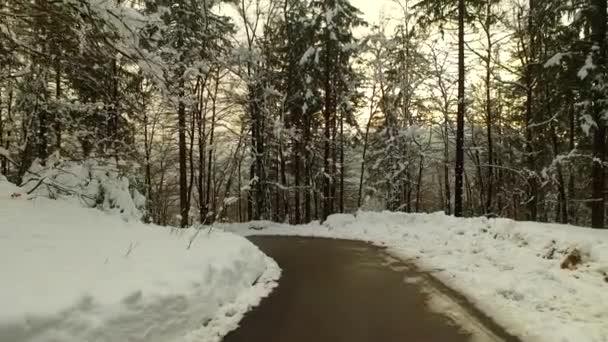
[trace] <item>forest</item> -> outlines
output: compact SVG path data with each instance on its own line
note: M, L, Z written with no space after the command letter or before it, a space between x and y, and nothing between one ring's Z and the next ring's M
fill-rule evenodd
M437 212L466 217L484 216L605 228L608 107L607 22L607 0L388 0L385 13L373 21L348 0L0 0L0 173L13 183L31 182L62 194L77 191L61 183L61 173L69 173L69 165L94 162L97 167L117 170L145 200L143 221L178 226L259 220L297 224L326 219L330 214L368 211ZM39 170L56 169L52 182ZM94 198L91 207L104 199Z

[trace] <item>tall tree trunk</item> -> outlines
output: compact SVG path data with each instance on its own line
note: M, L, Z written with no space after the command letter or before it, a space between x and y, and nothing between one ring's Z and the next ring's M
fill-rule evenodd
M115 57L112 61L112 68L109 80L111 85L110 94L110 102L108 114L107 131L107 150L117 163L118 161L118 135L119 103L119 67L117 59Z
M458 88L458 101L457 124L456 149L455 182L455 204L454 213L457 218L463 216L463 195L464 151L464 118L466 109L465 96L465 56L464 52L465 44L465 34L464 30L465 14L465 0L458 0Z
M332 214L336 212L337 188L337 176L338 172L337 168L338 158L338 147L337 132L338 128L337 121L337 109L335 105L336 100L335 97L332 101L332 113L333 113L331 121L331 168L330 177L331 181L330 186L331 199L330 204L330 210L329 214ZM335 82L332 82L332 89L336 92L336 87Z
M285 159L283 151L283 145L281 140L279 148L280 172L280 175L282 188L280 189L282 194L283 210L281 218L281 222L286 222L286 220L290 218L290 213L289 211L290 205L289 186L287 182L287 168Z
M280 176L281 172L280 167L280 158L277 150L276 157L272 161L274 169L274 188L273 186L274 193L271 195L274 197L274 201L272 209L272 221L276 222L280 222L281 208L281 193Z
M445 198L445 205L444 210L447 215L451 215L451 193L449 175L450 177L449 158L449 104L446 100L444 111L444 176Z
M188 159L189 169L189 180L188 184L187 205L190 209L192 201L192 195L194 184L195 172L194 149L194 141L195 137L194 133L196 129L196 114L195 116L196 109L191 114L190 122L189 137Z
M295 187L294 196L294 219L293 223L298 224L302 223L301 212L301 199L300 192L301 194L300 171L301 164L300 155L300 146L297 140L294 137L293 141L294 155L293 153L294 176L294 189Z
M198 153L198 168L197 187L199 210L199 219L200 223L204 223L206 217L205 184L205 175L206 167L205 169L206 151L206 111L205 88L204 83L199 76L199 87L197 93L197 131Z
M606 162L607 145L606 138L606 120L604 116L606 105L604 104L606 93L606 89L597 89L594 98L591 99L593 103L593 111L596 127L593 133L593 154L594 160L592 168L592 200L591 204L592 216L592 227L597 228L605 228L605 201L606 203L605 186L606 180L604 163ZM606 62L606 57L607 4L606 0L593 0L592 21L592 40L594 45L598 48L594 53L595 55L594 62L599 72L598 78L606 78L608 74Z
M144 146L144 176L145 196L148 207L148 213L146 216L146 220L149 224L151 218L154 223L158 223L154 218L154 202L152 199L152 185L151 162L151 144L152 140L150 128L148 108L144 92L144 82L143 79L140 83L140 92L142 100L141 105L141 109L143 114Z
M254 186L253 195L253 206L252 211L253 217L250 218L254 220L259 220L265 217L267 211L266 205L266 187L267 181L264 167L265 157L265 152L263 118L261 101L263 101L263 88L261 84L257 83L250 86L250 107L252 122L252 155L253 161L250 176L250 184Z
M592 228L604 228L605 218L605 168L604 164L606 160L606 123L599 123L593 135L593 153L594 161L592 169L592 199L591 203L592 217ZM597 122L601 122L603 119L598 116Z
M243 216L242 201L242 168L241 170L242 162L242 157L240 157L238 161L238 213L238 222L243 222L244 220Z
M255 163L251 163L249 167L249 175L248 188L249 188L247 196L247 221L255 220L256 215L254 207L255 207L255 189L251 189L254 185L255 169ZM256 148L252 146L253 152Z
M330 37L329 29L326 29L325 38L325 83L324 88L325 92L323 116L324 120L324 147L323 170L323 207L321 221L325 221L332 211L332 191L331 156L332 121L333 112L332 99L333 95L331 78L332 78L331 70L332 58L331 60Z
M55 150L61 151L62 139L62 114L58 108L55 113L53 122L55 137ZM54 58L56 58L55 67L55 82L56 86L55 91L55 99L59 104L62 97L62 93L61 72L62 74L61 65L61 60L59 55Z
M186 110L183 98L185 96L184 87L184 81L181 79L182 75L180 74L179 88L178 119L178 134L179 156L179 168L180 200L180 226L183 228L187 227L189 223L188 189L187 178L187 155L186 132Z
M530 0L529 5L530 11L528 21L529 47L530 51L526 68L526 84L527 88L526 101L525 123L526 149L526 161L529 175L528 178L529 192L527 202L527 219L531 221L537 221L538 209L539 185L536 175L536 163L534 145L534 133L532 127L534 120L533 106L534 100L535 73L534 69L537 56L537 41L536 37L537 33L537 24L536 0Z
M302 84L298 78L300 74L298 71L300 67L299 62L301 57L300 44L298 44L298 40L294 35L293 24L299 1L293 1L285 0L283 10L283 18L286 25L287 40L287 44L290 48L288 54L287 79L287 94L285 100L285 112L289 112L288 125L287 129L294 128L296 134L292 135L291 142L293 150L292 159L294 178L294 186L293 197L294 195L293 218L292 223L297 224L302 223L301 204L301 175L300 168L302 165L301 157L302 147L297 133L302 133L302 99L299 93L298 85ZM285 207L287 213L289 204L289 192L286 192ZM284 159L282 159L283 163L282 177L285 178L286 167Z
M4 123L2 107L2 89L0 86L0 149L3 149L4 143ZM6 171L7 157L2 155L0 155L0 174L7 175Z
M485 25L487 49L486 62L486 73L485 78L486 94L486 129L488 149L488 153L487 157L488 161L487 174L487 192L485 208L485 214L493 214L494 178L494 151L492 131L493 120L492 111L491 88L491 69L492 47L493 47L491 34L492 16L492 12L491 1L488 1L486 7L486 18Z
M180 220L180 225L183 229L189 225L188 185L187 174L187 156L186 127L186 108L184 100L185 94L185 87L184 74L185 70L184 63L184 53L182 52L180 56L180 63L177 76L178 80L178 150L179 166ZM183 28L179 27L177 46L181 49L184 45Z
M38 112L38 136L37 140L38 144L38 150L37 157L40 158L41 165L45 165L46 161L48 157L48 115L47 108L39 108L44 106L37 105L39 109Z
M5 151L10 151L11 134L14 127L13 124L12 112L13 92L12 86L10 86L8 94L7 103L7 115L5 123L9 127L5 128L6 132L5 133L6 137L5 139L4 146L0 145L0 147L4 147ZM0 164L2 171L5 175L9 175L9 164L7 158L1 158L2 163Z
M215 148L214 146L215 140L215 131L217 111L217 99L219 88L219 70L216 78L215 83L211 97L211 121L209 131L209 144L206 167L207 167L206 174L206 183L205 190L206 188L204 207L204 212L205 216L201 217L201 220L206 223L212 223L213 215L208 220L212 199L211 182L214 177L213 166L213 160ZM216 195L214 191L213 196Z
M416 197L415 210L416 212L420 212L421 204L421 195L422 183L424 167L424 155L421 155L420 158L419 164L417 181L416 188Z
M305 178L304 207L304 222L309 223L312 219L312 184L312 161L310 148L308 148L311 141L311 127L312 121L309 113L304 113L305 116L303 150L304 148Z
M339 209L339 213L345 213L344 196L344 192L345 178L344 180L345 172L345 168L344 139L344 124L343 113L340 116L340 124L339 122L340 130L340 139L339 141L340 145L339 149L340 153L340 186Z
M574 218L575 219L577 218L573 210L574 206L570 204L574 196L575 188L574 181L575 183L574 169L573 165L569 162L568 171L569 175L568 180L568 192L567 197L568 203L567 207L568 223L574 223L570 221ZM576 124L578 121L575 114L574 105L570 103L569 110L569 152L573 152L576 147Z

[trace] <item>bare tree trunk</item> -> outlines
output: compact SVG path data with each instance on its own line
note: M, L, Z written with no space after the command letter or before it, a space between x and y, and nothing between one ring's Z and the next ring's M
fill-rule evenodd
M250 86L249 92L250 96L250 109L252 121L252 157L253 159L250 176L250 184L254 187L252 201L253 199L252 215L251 219L258 220L265 218L267 212L266 203L266 185L267 181L264 167L265 157L265 152L263 118L261 101L263 101L263 92L262 85L256 83Z
M275 175L274 184L274 194L272 194L274 201L273 206L271 211L272 213L272 220L275 222L280 222L281 201L280 176L281 173L280 166L279 154L277 150L276 157L272 161L274 168L274 177Z
M242 158L239 158L238 163L238 222L243 222L244 220L243 216L242 203L242 168L241 170L242 162Z
M62 139L62 119L61 114L59 110L56 110L54 117L54 124L53 122L55 137L55 150L61 151ZM62 95L61 72L61 67L60 52L58 52L58 56L56 56L55 71L55 82L56 86L55 93L55 100L59 103L61 100Z
M299 45L297 39L294 34L292 25L293 21L289 14L297 11L294 7L298 6L298 1L291 1L285 0L283 10L283 18L286 25L286 33L287 43L290 48L288 55L287 78L287 94L285 100L285 108L284 112L288 112L290 116L287 122L288 128L294 128L296 132L301 132L303 119L303 112L301 104L301 97L298 92L298 86L299 84L298 75L300 49L296 49ZM301 157L301 145L298 137L293 134L291 141L293 152L294 189L293 194L294 198L293 215L292 223L298 224L302 223L301 206L301 177L300 168L302 164ZM282 152L281 154L282 162L282 178L286 184L286 167ZM289 209L289 200L290 193L286 190L285 199L285 212L288 213Z
M333 115L332 114L331 125L331 170L330 175L331 179L330 188L331 197L330 206L330 210L329 214L332 214L336 212L337 188L337 176L338 172L337 168L338 158L338 148L337 131L338 127L337 122L337 116L338 114L335 105L332 109ZM334 84L332 84L332 89L336 89ZM332 103L335 103L335 99Z
M312 122L310 117L310 113L305 113L304 137L303 148L304 146L305 168L305 179L306 183L305 187L304 206L304 222L307 223L312 220L312 193L311 195L312 187L312 161L310 149L306 147L309 146L311 139L311 126Z
M494 176L493 172L494 168L494 151L492 131L493 119L492 110L491 87L491 71L492 66L491 62L492 54L492 46L493 48L491 33L492 17L492 5L491 1L488 1L486 7L486 16L485 27L487 48L486 63L486 73L485 77L486 93L486 129L488 148L487 186L487 192L485 208L485 214L492 214L494 210L493 207L493 200Z
M148 207L148 212L146 220L149 224L151 218L154 223L159 223L154 220L154 215L151 214L154 212L154 202L152 198L152 185L151 162L151 144L153 135L150 131L149 115L144 93L144 81L142 80L140 84L140 92L142 95L142 99L141 108L143 113L144 147L144 163L145 161L144 170L145 174L144 176L145 196Z
M465 0L458 0L458 71L459 75L458 80L458 102L457 125L456 148L455 183L455 205L454 212L456 217L463 217L463 188L464 158L464 118L466 109L465 88L465 56L464 52L465 42L464 24L465 16Z
M107 150L117 163L119 158L118 153L118 144L119 136L118 132L119 116L119 70L120 70L117 59L115 57L112 62L112 68L110 78L111 89L110 92L111 96L109 110L108 109L107 136Z
M290 217L289 208L290 208L289 187L287 183L287 176L286 163L283 152L282 140L279 147L279 153L278 155L280 163L279 162L280 170L280 174L282 189L279 190L282 194L283 208L282 216L280 218L282 222L286 222L286 219Z
M527 202L527 219L531 221L536 221L538 214L538 207L539 185L536 176L536 162L534 154L534 133L531 126L534 120L533 108L534 94L534 86L535 80L533 67L536 59L536 34L537 30L536 25L536 0L529 0L529 6L530 10L528 22L528 29L530 50L526 73L526 84L527 88L526 101L525 124L526 140L526 160L529 176L528 175L529 192Z
M294 189L295 187L294 196L294 219L293 223L298 224L302 223L301 212L301 207L300 194L301 190L300 177L300 169L301 165L300 154L300 146L297 139L293 139L294 147L294 156L293 160L294 166Z
M344 198L344 186L345 182L344 181L345 167L344 162L345 164L344 156L345 158L344 151L344 128L343 115L340 115L340 148L339 146L340 154L340 186L339 209L339 213L345 213Z
M325 221L332 211L332 188L331 159L332 117L335 114L332 110L332 97L333 95L331 77L331 57L329 45L330 43L329 29L326 29L325 38L325 86L324 84L325 92L323 116L324 120L324 142L323 175L323 207L321 221Z
M194 138L195 140L194 134L196 127L196 117L194 112L193 112L190 119L189 142L188 156L189 172L189 177L187 199L187 205L190 209L192 201L192 193L194 185L195 170L194 153Z
M10 151L10 147L11 135L13 129L14 129L13 125L12 110L13 94L13 90L12 85L9 89L7 104L7 118L6 122L9 126L6 132L6 138L3 146L6 151ZM9 166L7 158L2 158L2 164L0 165L4 174L7 175L9 174Z
M567 223L572 223L571 219L575 217L573 210L573 206L570 203L574 197L575 188L574 181L575 183L574 171L573 167L570 163L568 170L569 175L568 184L568 193L567 197L568 203L566 206L566 208L568 219ZM569 151L572 152L576 147L576 122L578 122L573 105L570 105L569 110Z
M422 176L424 169L424 155L421 155L420 157L418 173L416 188L416 196L415 211L420 213L421 201L422 178Z
M187 227L189 223L188 189L187 180L187 157L186 134L186 116L185 105L183 100L184 94L184 84L180 74L179 89L178 118L178 134L179 156L179 173L180 195L180 226L183 228Z
M180 225L183 229L189 225L189 215L187 173L187 157L186 134L186 109L184 101L185 93L185 84L183 76L184 72L183 59L183 54L181 55L178 71L178 133L179 175L180 209ZM182 29L179 29L177 47L182 48L184 44L184 39Z
M205 195L205 175L206 167L205 169L206 151L206 113L205 86L200 77L199 78L199 87L197 93L197 127L198 149L198 168L197 187L199 211L199 220L202 224L206 218Z
M605 189L606 185L605 166L607 145L606 138L606 120L603 116L606 105L602 103L602 96L605 96L606 90L602 88L597 91L593 99L593 111L596 127L593 133L593 154L594 160L592 168L592 200L591 204L592 216L592 227L597 228L605 228L605 204L606 200ZM607 4L606 0L593 0L592 21L592 40L595 46L600 48L594 52L595 56L594 63L600 73L605 73L599 77L606 77L607 70L606 55L607 51L606 42L607 20Z
M3 148L4 144L4 123L2 109L2 89L0 86L0 148ZM7 161L7 157L5 156L0 155L0 174L4 174L5 175L7 174L6 169Z
M449 112L448 103L446 102L444 110L444 176L445 198L445 202L444 210L447 215L451 215L451 193L449 175L450 177L449 158L449 118L448 114Z
M213 168L213 158L215 149L214 144L215 129L217 112L217 99L219 87L219 70L216 76L215 84L211 96L211 122L209 130L209 149L207 157L206 185L205 188L206 189L204 206L204 212L205 216L201 217L201 220L206 223L212 223L207 218L209 215L211 203L211 181L214 177ZM213 215L211 215L209 219L213 220ZM214 197L217 194L213 193Z

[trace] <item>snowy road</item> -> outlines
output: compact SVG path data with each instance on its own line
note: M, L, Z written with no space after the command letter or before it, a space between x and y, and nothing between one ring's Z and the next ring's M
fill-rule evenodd
M407 341L427 342L440 341L517 341L503 332L499 327L450 295L435 282L411 267L389 256L380 249L361 242L293 237L251 237L252 241L277 261L283 270L283 275L276 290L257 308L246 315L239 328L226 336L224 342L289 342L312 341L320 342Z

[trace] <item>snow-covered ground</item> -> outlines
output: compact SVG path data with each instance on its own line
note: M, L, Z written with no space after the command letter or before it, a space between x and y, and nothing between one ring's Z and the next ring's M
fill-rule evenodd
M387 247L390 253L402 259L411 261L466 297L510 332L525 341L562 342L608 342L608 232L571 226L481 218L459 219L440 214L414 214L360 212L356 215L331 215L323 225L316 223L299 226L293 226L263 222L224 225L223 229L245 235L300 235L363 240ZM583 263L563 270L561 264L575 249L580 253Z
M243 314L271 291L280 275L277 264L244 238L233 234L217 231L201 231L188 249L195 230L173 230L141 224L136 220L127 221L96 209L83 208L77 201L53 200L38 196L33 198L0 176L0 341L80 342L87 341L105 342L132 341L160 342L183 341L219 341L223 335L236 327Z

